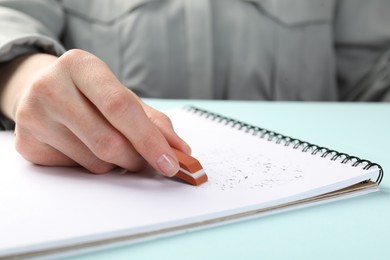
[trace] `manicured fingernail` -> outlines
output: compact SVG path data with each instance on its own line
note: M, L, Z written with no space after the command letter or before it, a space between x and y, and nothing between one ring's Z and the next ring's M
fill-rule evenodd
M177 162L169 155L164 154L157 160L157 164L160 170L163 175L170 177L174 176L179 170L179 166Z

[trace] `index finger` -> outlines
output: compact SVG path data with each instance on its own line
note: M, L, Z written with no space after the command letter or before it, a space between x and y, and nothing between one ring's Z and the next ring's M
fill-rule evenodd
M127 138L138 152L158 171L167 176L173 176L179 171L179 164L175 155L167 141L163 135L159 130L150 120L146 114L136 95L121 84L105 63L91 54L79 50L75 50L67 55L76 55L78 57L69 57L72 65L67 68L74 83L77 87L96 107L112 125Z

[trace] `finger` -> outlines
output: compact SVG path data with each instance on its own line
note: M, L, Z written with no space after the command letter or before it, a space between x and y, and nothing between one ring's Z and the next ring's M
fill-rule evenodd
M35 164L49 166L73 166L78 165L75 161L70 158L52 147L44 143L40 142L32 136L30 132L23 129L20 129L21 127L16 126L15 133L16 136L15 145L16 150L27 160Z
M113 169L116 166L100 159L91 152L80 140L67 129L65 127L56 131L59 135L54 138L50 140L50 145L58 150L91 172L97 174L103 174Z
M154 109L142 101L142 106L143 106L146 113L150 119L153 124L155 124L164 136L170 145L171 146L176 148L180 150L189 155L191 155L191 147L175 132L171 121L170 118L163 113Z
M61 153L68 157L91 172L97 174L101 174L106 173L116 166L100 159L91 152L86 145L79 140L71 131L64 126L56 125L49 128L53 131L42 136L46 139L47 144L57 150ZM38 141L45 142L38 137ZM51 136L48 140L47 136Z
M72 115L72 120L65 122L70 131L87 146L90 151L97 157L103 161L114 164L130 171L138 171L145 167L146 162L135 149L131 143L119 132L109 124L109 123L92 104L81 95L76 88L73 96L77 96L78 102L66 110L67 115L60 115L60 118L68 117L68 115ZM81 113L77 112L79 111L84 111Z
M100 111L109 122L131 142L136 150L158 171L167 176L172 176L176 174L179 169L179 165L176 156L164 136L154 124L148 118L134 93L125 88L116 78L104 63L89 55L78 53L78 61L82 55L83 66L79 63L69 67L69 72L75 84L80 90ZM84 65L89 62L89 66Z

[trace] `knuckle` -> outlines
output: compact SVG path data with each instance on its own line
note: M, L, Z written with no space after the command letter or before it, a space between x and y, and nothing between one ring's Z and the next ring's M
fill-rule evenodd
M54 88L55 81L54 77L52 73L46 73L46 71L39 71L34 77L31 83L31 85L28 93L30 98L38 99L39 100L43 98L47 99L45 100L49 100L54 97L55 90L55 86Z
M158 119L162 122L167 125L172 125L172 122L170 118L165 114L161 112L158 112Z
M111 162L111 163L115 162L115 160L124 149L125 143L124 138L122 137L118 134L104 134L97 137L95 141L94 139L93 149L92 149L95 155L100 159L106 162Z
M24 132L23 136L28 135L32 138L32 136L42 136L48 130L46 124L45 119L43 114L39 114L36 109L32 109L25 106L21 106L16 112L15 117L15 124L19 132ZM22 146L23 146L23 143L29 143L29 140L26 140L26 138L17 138L18 142ZM22 147L20 149L24 149ZM34 147L30 147L31 149ZM38 154L40 153L36 153L36 155Z
M45 132L45 127L41 120L38 119L39 113L38 109L34 108L31 108L31 106L27 104L24 104L19 106L16 112L15 116L15 120L16 128L17 126L19 132L25 132L26 134L41 133ZM22 138L18 138L19 141L23 143L26 140Z
M98 64L101 66L108 67L106 63L91 53L80 49L71 49L66 52L58 59L58 63L62 68L71 70L75 71L84 70L87 66L88 68L95 67L96 64Z
M62 55L59 60L62 63L67 63L67 64L71 63L71 64L75 62L75 61L79 61L83 60L90 59L94 56L88 52L84 51L80 49L72 49L70 50L69 50Z
M29 96L24 98L19 104L16 109L15 114L15 123L18 128L27 133L42 133L46 131L45 122L48 120L46 111L44 107L47 102L44 102L35 96Z
M164 127L164 128L167 127L172 128L173 126L171 119L165 114L161 112L157 111L150 117L150 120L154 125Z
M158 146L159 140L157 136L155 134L151 133L144 133L144 135L139 139L139 143L142 151L155 151Z
M111 117L119 117L123 115L129 110L130 104L129 100L128 100L126 95L124 95L119 91L115 90L111 90L110 92L106 94L103 98L103 109L108 116Z
M24 104L22 105L20 105L16 112L15 117L15 122L17 126L31 125L33 122L31 114L33 114L33 112L29 109L28 105Z

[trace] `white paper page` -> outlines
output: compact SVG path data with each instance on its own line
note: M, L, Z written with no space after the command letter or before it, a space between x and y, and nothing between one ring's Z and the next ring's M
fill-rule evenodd
M316 195L349 185L377 175L377 170L363 171L359 168L346 165L279 145L251 135L180 110L167 112L174 124L176 131L193 147L193 154L202 164L210 180L198 188L181 182L163 177L151 171L137 174L120 174L116 172L101 176L87 174L85 170L77 168L43 167L32 165L19 156L13 149L14 136L9 133L0 133L1 142L0 155L2 167L0 189L0 255L11 252L43 248L50 246L68 244L147 231L220 217L250 210L272 206Z

